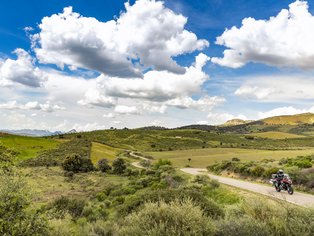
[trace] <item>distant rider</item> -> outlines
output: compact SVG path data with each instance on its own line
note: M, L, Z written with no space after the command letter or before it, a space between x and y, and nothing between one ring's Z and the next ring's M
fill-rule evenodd
M277 181L277 186L280 187L281 185L281 183L283 179L284 175L284 171L281 169L279 169L276 175L275 176L275 177Z

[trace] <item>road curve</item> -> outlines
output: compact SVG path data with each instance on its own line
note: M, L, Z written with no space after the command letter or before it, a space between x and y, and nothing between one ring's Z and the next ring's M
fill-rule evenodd
M314 208L314 195L307 194L298 192L294 192L294 194L290 195L285 191L279 193L275 191L274 187L268 186L235 179L209 174L206 169L192 168L184 168L180 170L191 175L207 174L210 178L218 180L220 183L247 190L282 200L301 206Z

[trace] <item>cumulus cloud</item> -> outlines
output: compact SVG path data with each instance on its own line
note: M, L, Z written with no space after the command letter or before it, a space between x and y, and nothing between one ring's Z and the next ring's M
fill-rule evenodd
M245 98L250 99L259 99L257 100L267 99L270 95L275 94L276 90L272 88L263 88L256 86L245 85L243 86L242 86L235 91L235 95Z
M33 87L39 87L43 84L41 83L46 80L46 75L37 67L35 65L33 58L29 54L29 53L22 49L18 48L14 52L17 56L17 60L9 59L0 62L0 86L8 86L13 84L13 82L22 84L26 86Z
M176 56L192 52L196 50L201 50L210 44L205 40L199 40L195 34L185 29L187 18L179 14L177 14L165 7L163 1L143 0L138 0L132 5L125 3L126 10L115 20L103 22L91 17L85 17L72 11L72 7L64 8L63 13L53 15L49 17L44 17L39 27L41 32L32 36L33 46L40 63L55 64L62 68L67 64L71 69L80 68L84 68L99 71L109 76L118 77L142 77L141 70L147 68L151 68L157 71L168 71L180 74L184 73L185 69L179 66L172 58Z
M137 107L135 106L129 106L119 105L115 107L114 112L118 114L138 114L140 113Z
M18 101L11 101L9 102L0 104L0 109L15 110L37 110L45 112L53 112L59 110L65 110L65 108L61 106L57 105L52 105L49 101L45 103L42 104L36 101L30 102L24 103L26 104L20 104L16 102Z
M226 101L225 100L223 97L214 96L214 97L205 96L205 97L195 100L190 97L182 97L171 100L170 100L167 102L166 103L167 106L171 106L183 109L192 108L197 109L203 111L209 111L213 109L216 106Z
M104 114L103 117L106 118L115 118L115 115L112 113L106 113L108 114Z
M314 69L314 47L313 43L314 39L314 16L308 11L308 2L298 0L289 5L289 9L284 9L276 16L272 17L268 20L257 20L253 18L245 18L242 22L241 28L233 27L225 31L222 35L217 38L216 43L229 48L224 51L224 58L212 58L212 62L216 63L220 65L234 68L238 68L243 66L249 62L256 62L281 67L297 67L307 69Z
M250 79L241 78L242 80L245 79L245 82L235 91L235 95L245 99L252 99L264 102L271 102L298 103L301 101L310 101L314 99L314 92L313 94L314 87L313 80L313 76L305 76L301 74L292 74L288 75L278 75L256 76L250 76Z
M108 108L113 107L116 103L116 99L114 98L102 95L100 91L94 88L91 88L87 91L86 91L84 99L78 101L78 104L82 105L97 106Z
M129 79L113 77L107 77L102 75L97 78L92 86L85 94L85 98L79 101L79 105L111 107L115 106L114 112L120 114L141 114L145 112L156 113L164 113L168 107L175 107L183 109L189 108L209 111L215 106L225 101L223 97L213 97L205 96L195 100L191 97L193 94L201 92L201 88L204 82L209 79L208 75L202 71L203 68L209 59L205 54L201 53L195 57L195 61L190 67L186 67L186 72L183 74L176 74L171 72L161 71L150 71L144 74L144 79ZM128 106L122 105L125 100Z
M98 78L99 87L109 96L124 98L134 98L143 99L151 101L165 101L179 97L193 94L200 91L204 82L209 79L208 75L201 70L209 59L207 56L201 53L196 58L196 62L191 66L186 68L186 72L182 75L164 71L150 71L144 74L144 79L125 79L113 77L109 78L102 75Z

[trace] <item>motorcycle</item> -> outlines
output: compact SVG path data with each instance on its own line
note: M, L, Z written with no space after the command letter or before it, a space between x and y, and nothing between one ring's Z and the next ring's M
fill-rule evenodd
M282 179L280 185L278 179L277 180L276 175L273 175L271 179L270 178L270 183L274 186L277 192L280 192L282 190L287 191L291 196L294 192L294 190L292 186L292 181L289 175L285 173Z

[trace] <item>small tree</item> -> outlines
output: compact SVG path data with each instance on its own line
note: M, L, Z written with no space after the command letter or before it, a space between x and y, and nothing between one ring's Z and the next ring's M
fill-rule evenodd
M109 161L107 159L103 158L104 159L99 160L98 165L98 167L100 171L105 173L106 172L110 171L112 168L109 164Z
M112 165L113 171L115 174L119 174L120 175L124 173L126 169L126 165L124 160L121 158L116 158L118 159L114 160Z
M62 164L63 169L67 171L80 172L86 172L94 170L93 164L89 158L80 156L79 154L71 154L66 157Z

